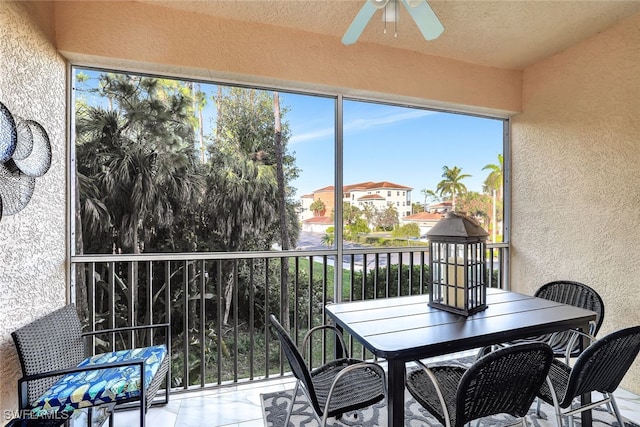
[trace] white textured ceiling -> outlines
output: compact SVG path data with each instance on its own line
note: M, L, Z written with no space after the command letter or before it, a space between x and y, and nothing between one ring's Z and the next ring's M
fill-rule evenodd
M424 40L405 8L401 6L397 39L393 35L393 24L387 24L387 34L383 33L382 11L378 10L357 42L373 43L499 68L520 69L561 51L576 43L608 28L620 20L640 12L640 0L629 1L613 0L555 0L551 1L533 0L430 0L429 4L445 27L445 31L438 39L429 42ZM334 37L339 41L365 0L202 0L188 1L166 0L140 0L159 6L229 19L290 28Z

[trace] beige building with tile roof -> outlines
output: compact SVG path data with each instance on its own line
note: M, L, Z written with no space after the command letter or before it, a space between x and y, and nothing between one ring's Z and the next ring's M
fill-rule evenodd
M398 221L411 214L411 192L414 188L386 181L374 182L369 181L360 183L347 185L343 186L343 202L346 202L362 210L368 205L380 210L392 205L398 212ZM310 206L316 200L321 200L325 206L324 216L331 217L335 209L334 186L327 186L314 191L312 194L306 194L301 197L301 205L300 220L304 221L316 216L320 213L311 211Z

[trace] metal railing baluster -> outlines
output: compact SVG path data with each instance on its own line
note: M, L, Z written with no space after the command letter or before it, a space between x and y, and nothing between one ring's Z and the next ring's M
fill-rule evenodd
M271 340L268 317L271 312L288 313L293 337L297 344L307 330L327 321L324 306L339 297L332 292L341 292L345 300L391 297L428 292L428 250L408 247L404 248L361 248L343 250L344 259L338 259L334 250L312 251L227 253L80 255L71 257L76 269L83 268L87 271L86 282L88 301L88 328L92 330L145 321L149 323L170 322L174 338L182 336L178 346L170 349L174 366L180 366L170 384L180 390L223 386L248 381L258 381L279 375L288 375L288 366L281 357L277 359L278 342ZM484 262L487 267L488 283L505 288L508 244L488 244ZM325 362L335 344L324 334L315 354L311 354L310 363ZM282 287L282 270L290 267L291 298L288 307L284 307L277 297ZM372 355L347 334L346 338L351 354L367 358ZM111 335L111 349L117 350L121 344L140 344L132 337ZM192 363L193 352L200 365L195 371L200 378L196 380ZM227 302L230 306L228 325L222 324ZM333 285L334 280L342 274L342 291ZM155 340L154 335L148 334L144 340L151 345ZM479 270L473 272L473 279L478 280ZM206 332L210 322L214 333ZM208 268L214 273L212 278L207 275ZM194 348L199 340L201 349ZM93 346L101 343L98 337ZM215 299L208 297L213 291Z
M200 274L201 278L200 283L200 297L199 302L200 306L199 315L200 317L199 324L200 355L200 370L201 382L200 380L201 387L205 387L206 381L206 366L205 362L206 358L206 338L205 334L206 330L206 316L205 311L206 291L205 287L206 283L206 260L201 260L201 270Z
M183 339L183 388L186 390L189 386L189 312L189 286L188 263L186 259L183 265L183 280L182 284L183 288L183 325L182 329Z

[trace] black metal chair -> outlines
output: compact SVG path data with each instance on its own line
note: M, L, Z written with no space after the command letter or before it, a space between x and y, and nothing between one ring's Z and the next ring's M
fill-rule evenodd
M543 384L538 394L540 398L555 407L558 426L562 426L562 417L567 417L569 426L573 425L573 415L598 406L610 403L620 426L624 424L613 395L623 378L640 351L640 326L636 326L619 330L609 334L602 338L594 341L578 356L573 367L555 358L549 372L548 381ZM578 407L571 407L574 398L595 391L603 394L602 400Z
M535 291L534 296L545 299L593 311L597 314L595 321L591 323L588 334L594 337L598 332L603 322L605 310L604 302L600 295L592 288L580 282L565 280L547 282ZM566 331L518 340L514 342L508 343L509 345L519 343L537 341L547 342L552 347L555 357L564 357L569 364L570 358L578 357L581 351L580 335L575 334L571 331ZM478 357L480 357L489 352L492 348L486 347L479 351Z
M270 320L281 344L282 349L297 380L293 393L292 401L288 409L284 425L288 426L298 389L302 389L312 407L321 426L325 426L328 417L338 418L345 413L370 406L386 398L386 375L381 366L377 364L347 357L334 360L312 370L309 369L304 359L288 333L272 313ZM312 328L306 335L303 341L302 348L306 348L306 343L313 333L319 330L333 330L337 338L336 345L340 345L342 350L346 356L346 347L340 331L335 327L328 325Z
M574 281L561 280L547 283L540 287L534 294L537 297L586 309L596 313L596 317L595 321L591 323L589 331L584 331L592 336L596 336L599 331L604 319L605 308L604 303L600 295L592 288L582 283ZM550 334L537 339L550 343L556 357L564 357L568 360L574 357L578 357L581 351L580 343L578 339L580 335L576 334L571 331Z
M436 366L429 368L420 361L416 361L422 368L409 373L407 379L407 389L414 398L441 423L447 427L461 427L474 420L497 414L508 414L522 419L522 424L526 426L525 416L533 402L540 387L544 383L553 359L553 351L545 342L518 344L498 349L478 359L468 369L460 366Z

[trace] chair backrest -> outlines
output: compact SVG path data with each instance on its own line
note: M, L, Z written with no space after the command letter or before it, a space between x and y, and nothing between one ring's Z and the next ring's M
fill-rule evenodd
M612 393L619 385L628 370L640 351L640 326L635 326L616 331L601 338L586 348L576 361L569 377L566 394L563 402L559 402L561 406L570 401L576 396L593 391L607 392Z
M547 283L542 286L535 292L534 296L590 310L596 313L595 329L589 333L596 335L600 328L603 322L605 310L604 303L600 295L592 288L580 282L563 280L565 281L554 281Z
M504 347L490 353L477 360L465 373L460 381L457 393L457 402L456 425L461 426L473 420L487 416L504 413L519 417L526 415L540 387L545 380L553 359L553 350L544 342L533 342Z
M270 314L270 321L277 335L284 353L295 377L300 381L307 391L308 397L313 406L316 413L321 414L322 410L319 405L317 397L307 364L287 331L282 326L274 315Z
M32 375L57 370L74 367L84 359L84 342L81 335L81 324L74 305L69 304L30 323L13 332L12 336L17 350L22 370L23 376ZM27 382L27 399L30 405L47 390L59 377L53 377Z
M603 322L605 310L604 303L600 295L592 288L582 283L574 281L563 280L559 281L553 281L545 284L538 289L534 295L541 298L574 306L596 312L595 323L590 331L583 331L594 336L598 333ZM555 334L552 346L557 354L564 352L572 335L570 331L565 333ZM571 350L573 352L578 351L579 345L579 341L577 341Z

